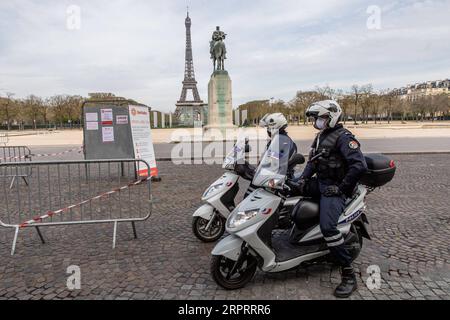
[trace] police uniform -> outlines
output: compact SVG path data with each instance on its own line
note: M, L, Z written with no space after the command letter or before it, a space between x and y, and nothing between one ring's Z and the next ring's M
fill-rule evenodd
M297 154L297 146L293 140L289 137L288 133L284 130L280 130L279 133L280 136L288 145L285 150L289 150L289 160L293 155ZM244 200L249 195L255 190L259 188L251 183L250 184L244 196ZM266 146L266 152L272 142L272 140L269 140ZM271 136L269 132L269 136L271 139Z
M367 171L367 165L364 157L360 149L360 145L352 133L339 124L333 128L329 128L318 134L313 143L309 157L314 160L308 162L301 177L310 180L309 185L309 196L320 198L320 227L322 233L331 253L342 267L351 265L351 256L344 246L344 239L337 227L338 220L344 209L346 197L351 196L362 174ZM324 195L328 186L337 186L342 194L328 197ZM311 179L315 173L317 177L315 179Z

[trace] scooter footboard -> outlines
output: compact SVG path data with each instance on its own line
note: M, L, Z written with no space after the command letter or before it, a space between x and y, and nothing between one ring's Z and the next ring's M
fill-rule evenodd
M236 262L241 252L241 249L243 241L242 239L233 235L230 235L220 241L214 248L212 252L212 255L220 256L224 256Z

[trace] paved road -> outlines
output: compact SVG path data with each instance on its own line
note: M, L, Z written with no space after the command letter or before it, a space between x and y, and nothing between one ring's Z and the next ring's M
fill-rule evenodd
M395 153L450 152L450 138L440 137L433 137L431 138L403 138L381 139L367 139L361 140L362 148L363 152L375 153L373 152ZM168 159L172 158L172 153L178 158L191 158L194 154L194 147L197 150L205 150L206 144L201 149L199 144L195 146L188 144L164 144L154 144L157 159ZM32 152L36 154L38 153L43 154L59 152L71 149L78 146L68 145L59 145L57 146L37 146L31 147ZM82 159L82 154L75 152L70 153L54 157L41 157L34 160L63 159ZM311 142L307 140L296 141L300 153L308 154ZM213 154L219 159L223 159L224 151L229 150L230 146L225 144L224 150L217 148L215 153L205 152L199 154ZM263 142L259 148L262 149L265 145ZM255 154L259 154L257 151ZM209 156L204 157L209 158Z
M193 236L190 225L192 212L201 204L199 197L206 187L222 173L220 166L194 165L175 165L170 162L160 162L162 182L153 184L153 194L158 201L149 220L136 226L140 239L133 240L130 226L124 225L119 227L117 249L111 250L112 225L61 227L43 230L48 244L41 245L34 230L26 230L20 234L16 256L10 257L9 252L9 243L0 243L0 299L213 299L333 299L332 289L339 281L338 269L326 265L322 265L275 274L266 274L259 271L256 276L246 288L235 291L226 291L218 288L211 278L209 271L210 253L214 245L201 243ZM448 242L450 231L450 214L448 204L448 197L450 169L450 155L404 155L394 156L398 166L397 176L389 185L368 195L367 203L372 241L365 241L363 251L355 263L357 269L359 289L350 299L450 299L450 254ZM81 269L81 290L70 291L66 289L67 275L66 270L69 265L78 265ZM368 275L366 271L369 265L378 265L381 269L382 283L380 289L370 290L365 285ZM0 228L0 240L6 230Z

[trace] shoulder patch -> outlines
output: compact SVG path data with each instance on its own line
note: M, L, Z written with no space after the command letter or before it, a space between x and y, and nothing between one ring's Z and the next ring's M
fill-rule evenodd
M359 148L359 145L357 141L353 140L351 140L348 145L350 149L355 149Z

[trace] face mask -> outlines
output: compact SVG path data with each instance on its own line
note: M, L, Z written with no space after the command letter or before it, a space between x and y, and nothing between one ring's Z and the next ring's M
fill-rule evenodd
M328 119L323 118L319 117L315 120L314 126L316 129L321 130L325 129L327 125Z

